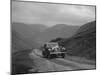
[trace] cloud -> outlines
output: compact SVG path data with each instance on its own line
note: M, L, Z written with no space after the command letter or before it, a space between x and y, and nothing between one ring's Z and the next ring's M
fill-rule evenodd
M41 24L39 23L44 24L45 24L49 26L55 25L56 24L63 23L71 25L81 25L90 21L95 20L95 7L93 6L84 6L72 5L54 4L42 3L26 2L19 2L13 1L12 4L12 21L15 22L22 22L32 24L36 23Z

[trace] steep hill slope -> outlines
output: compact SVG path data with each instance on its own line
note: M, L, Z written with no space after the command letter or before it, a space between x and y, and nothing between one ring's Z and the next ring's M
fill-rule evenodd
M65 46L68 54L74 56L79 56L84 57L88 59L92 59L95 60L96 58L96 21L94 21L89 23L88 23L84 25L81 27L80 28L75 35L68 39L63 39L65 40L60 41L61 44Z
M96 21L92 21L94 22L90 22L80 27L78 31L77 29L76 35L82 35L82 33L86 34L84 33L90 33L94 31L96 31Z

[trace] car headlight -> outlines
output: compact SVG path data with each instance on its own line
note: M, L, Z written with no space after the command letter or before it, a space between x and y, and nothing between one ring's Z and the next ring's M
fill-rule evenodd
M50 50L52 49L47 49Z

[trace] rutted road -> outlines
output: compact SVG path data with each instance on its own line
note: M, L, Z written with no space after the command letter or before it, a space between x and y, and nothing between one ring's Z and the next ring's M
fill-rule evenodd
M95 69L95 65L93 65L81 63L76 62L71 60L65 59L60 58L50 59L43 58L40 50L36 49L34 49L30 54L31 57L34 61L36 66L36 70L38 70L38 72L43 72L56 71L65 71L72 70L76 70L85 69L83 70L88 69ZM32 71L35 69L31 70Z

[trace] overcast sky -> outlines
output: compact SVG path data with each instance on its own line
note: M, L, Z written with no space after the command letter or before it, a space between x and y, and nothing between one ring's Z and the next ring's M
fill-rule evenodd
M57 24L61 24L76 25L81 25L88 22L95 20L95 7L93 6L82 6L74 5L54 4L42 3L26 2L19 2L13 1L12 4L12 22L21 22L31 24L44 24L50 26Z

